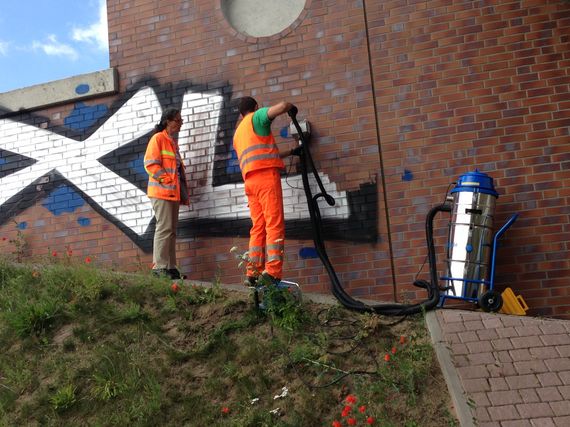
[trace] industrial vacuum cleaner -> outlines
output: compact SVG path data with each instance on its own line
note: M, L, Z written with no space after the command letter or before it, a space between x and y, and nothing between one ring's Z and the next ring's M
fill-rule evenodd
M443 287L440 299L440 306L443 306L447 299L458 299L475 303L484 311L495 312L500 311L504 303L501 294L494 289L494 278L496 267L496 257L499 240L517 219L520 214L514 213L497 232L493 234L493 226L496 200L499 196L493 185L493 178L476 170L460 176L449 198L452 206L447 247L446 270L446 275L440 278L448 284Z

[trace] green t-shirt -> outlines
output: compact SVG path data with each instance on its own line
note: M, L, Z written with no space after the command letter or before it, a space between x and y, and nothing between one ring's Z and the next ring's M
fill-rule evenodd
M269 119L267 114L269 107L263 107L255 111L252 120L253 125L255 133L260 136L267 136L271 134L271 129L270 127L273 120Z

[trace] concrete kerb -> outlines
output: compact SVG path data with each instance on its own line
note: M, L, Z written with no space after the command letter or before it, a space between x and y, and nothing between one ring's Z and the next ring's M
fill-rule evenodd
M453 363L450 352L442 335L442 332L435 309L426 313L426 323L433 343L437 358L447 385L456 413L456 415L462 427L476 427L472 411L469 405L458 375Z

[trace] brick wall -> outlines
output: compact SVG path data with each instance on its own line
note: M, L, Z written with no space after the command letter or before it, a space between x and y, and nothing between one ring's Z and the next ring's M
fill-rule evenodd
M570 7L559 1L336 1L308 0L302 13L290 27L271 37L253 38L238 33L226 21L218 2L167 0L161 2L108 0L110 61L120 78L118 95L0 119L1 231L0 251L11 253L18 230L33 243L27 255L46 256L71 250L80 259L86 256L124 270L147 269L151 261L152 223L141 160L148 137L163 107L180 107L185 122L179 138L192 189L191 210L181 210L178 251L181 268L193 279L240 283L241 272L228 249L236 245L245 251L249 224L243 188L230 146L237 119L233 101L244 95L254 96L265 106L286 99L299 106L299 117L310 120L312 131L311 149L322 181L338 203L322 210L329 255L341 280L351 295L387 301L425 298L424 293L411 285L426 257L424 223L427 210L443 201L447 188L460 175L477 168L493 177L500 195L497 204L496 227L517 211L522 216L506 234L498 253L496 282L499 289L509 286L522 294L534 313L570 318L569 204L570 126L569 65ZM298 168L294 160L283 183L286 211L287 238L285 271L288 279L299 281L305 291L328 292L329 278L315 255ZM288 120L282 116L272 126L282 149L297 144L287 133ZM438 248L445 246L446 221L437 222ZM428 278L426 266L419 277Z

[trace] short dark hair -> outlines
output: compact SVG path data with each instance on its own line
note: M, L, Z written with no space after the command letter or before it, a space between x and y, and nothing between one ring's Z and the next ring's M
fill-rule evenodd
M240 99L238 110L243 117L249 113L254 112L257 106L257 101L253 98L249 96L245 96Z

